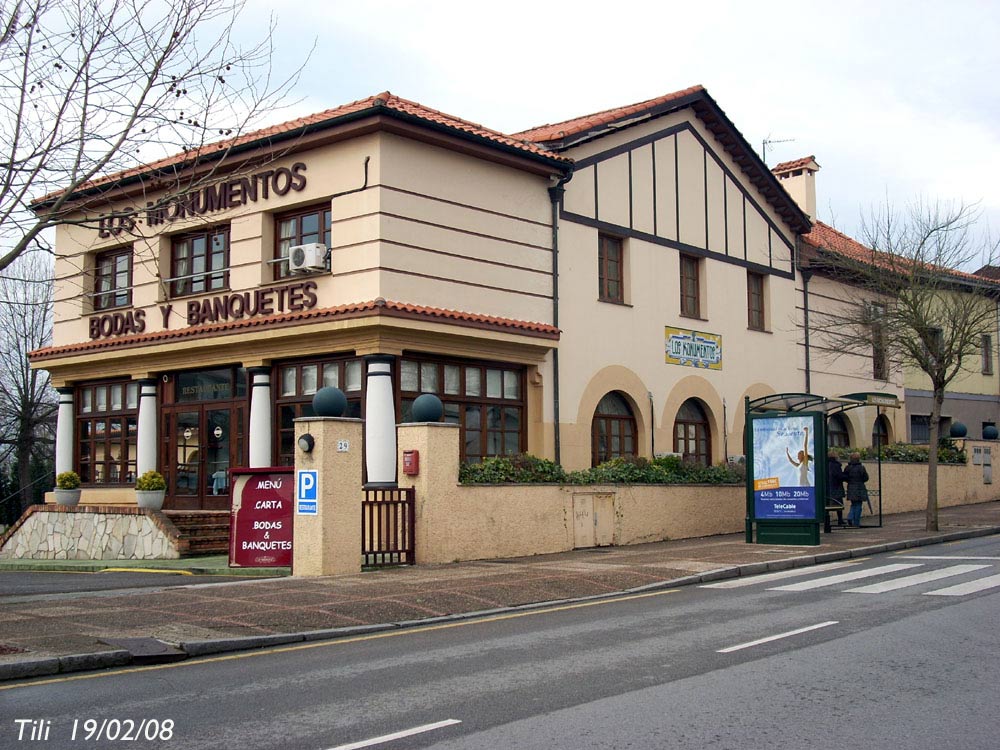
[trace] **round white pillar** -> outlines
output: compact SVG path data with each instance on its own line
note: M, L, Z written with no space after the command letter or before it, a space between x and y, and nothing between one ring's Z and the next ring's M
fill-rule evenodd
M157 468L157 385L155 380L149 379L139 380L139 398L137 428L136 467L137 477L146 472Z
M73 460L74 450L74 388L58 388L58 405L56 431L55 471L57 475L64 472L74 470Z
M365 358L367 365L367 381L365 407L365 428L364 432L367 479L367 485L396 486L396 473L397 451L392 369L395 358L390 355L372 355Z
M248 368L250 380L249 457L249 467L268 467L272 465L272 441L273 437L270 368Z

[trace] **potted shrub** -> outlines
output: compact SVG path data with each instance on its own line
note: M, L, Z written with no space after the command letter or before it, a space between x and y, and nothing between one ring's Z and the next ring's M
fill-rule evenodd
M56 480L55 494L57 505L75 506L79 503L81 492L80 488L81 480L78 474L73 471L66 471L57 475Z
M164 503L166 484L164 477L158 472L154 470L149 470L141 475L136 482L136 495L137 503L140 508L146 508L160 511Z

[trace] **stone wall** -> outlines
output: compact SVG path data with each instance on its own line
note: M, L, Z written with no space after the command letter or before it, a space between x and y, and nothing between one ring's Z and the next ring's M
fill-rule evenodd
M95 506L36 506L31 507L7 533L0 537L0 559L122 559L175 559L180 558L183 544L175 527L161 513L135 507Z

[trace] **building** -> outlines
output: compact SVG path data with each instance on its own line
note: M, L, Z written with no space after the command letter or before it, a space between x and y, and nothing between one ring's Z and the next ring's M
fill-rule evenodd
M365 419L365 482L390 485L395 479L395 423L406 420L418 394L435 392L445 404L445 420L460 424L463 459L526 451L578 469L616 456L674 453L709 464L743 453L744 399L828 384L808 365L796 253L811 222L704 88L695 87L640 103L507 135L385 93L96 182L68 198L97 223L62 225L56 234L56 306L52 347L32 353L33 366L48 369L60 394L56 470L76 469L84 479L84 502L132 503L134 476L155 467L168 477L167 509L227 508L227 468L288 464L293 456L292 419L310 413L312 395L323 385L338 386L348 397L348 414ZM851 392L876 390L884 383L863 377L850 380ZM35 202L41 212L58 196Z

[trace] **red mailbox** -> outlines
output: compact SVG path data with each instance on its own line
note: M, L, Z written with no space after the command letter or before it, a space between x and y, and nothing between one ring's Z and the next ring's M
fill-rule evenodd
M408 476L415 476L419 474L419 452L416 450L403 450L403 473Z

